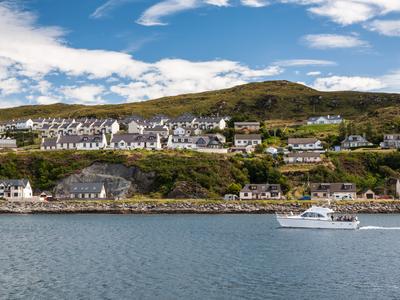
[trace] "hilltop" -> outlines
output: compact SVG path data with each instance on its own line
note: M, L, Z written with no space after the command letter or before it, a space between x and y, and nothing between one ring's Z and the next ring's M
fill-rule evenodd
M93 106L60 104L24 106L0 110L0 120L6 120L19 118L52 117L96 117L100 118L109 117L116 118L134 114L141 115L147 117L157 114L165 114L173 117L185 112L189 112L200 115L230 115L238 118L259 120L278 119L289 119L298 120L306 118L312 115L341 114L346 118L355 119L368 115L375 118L379 110L386 109L387 112L400 103L400 94L373 93L359 92L323 92L312 89L303 85L286 81L268 81L257 83L251 83L221 90L175 96L140 102L112 105L99 105Z

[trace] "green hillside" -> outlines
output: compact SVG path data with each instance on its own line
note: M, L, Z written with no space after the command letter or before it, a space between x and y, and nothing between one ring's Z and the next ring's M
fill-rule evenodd
M275 119L291 119L296 120L303 119L312 115L327 114L341 114L348 118L355 119L363 115L370 114L371 118L376 117L377 109L388 108L400 104L400 94L349 92L321 92L302 85L285 81L269 81L258 83L252 83L223 90L169 97L142 102L113 105L103 105L91 106L62 104L25 106L0 110L0 120L5 120L18 118L51 116L52 117L112 117L116 118L134 114L138 114L146 117L161 113L171 116L175 116L185 112L190 112L201 115L208 115L215 114L235 116L241 118L262 120Z

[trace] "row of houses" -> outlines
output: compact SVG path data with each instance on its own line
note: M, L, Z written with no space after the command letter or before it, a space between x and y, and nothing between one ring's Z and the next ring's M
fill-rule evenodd
M310 198L316 200L346 200L367 199L371 200L377 198L376 194L370 189L365 190L358 194L356 184L352 183L310 183ZM26 179L13 179L9 180L0 180L0 199L5 199L11 201L29 201L35 199L40 199L45 200L53 197L48 193L41 193L39 197L34 198L31 183ZM69 189L65 194L64 198L59 200L74 199L107 199L109 194L107 190L104 182L78 182L69 184ZM246 184L239 193L239 200L284 200L285 198L280 184ZM400 180L397 180L395 188L396 197L400 197ZM226 195L224 199L231 200L237 199L236 195Z

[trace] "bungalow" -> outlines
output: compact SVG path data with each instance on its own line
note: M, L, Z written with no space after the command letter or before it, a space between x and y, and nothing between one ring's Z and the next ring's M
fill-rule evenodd
M308 125L325 124L339 124L343 122L343 118L339 115L335 115L333 116L327 115L329 116L322 116L314 117L310 117L307 122Z
M81 135L83 136L75 135L59 135L56 139L52 138L48 139L42 139L41 149L44 150L96 150L105 149L107 146L107 140L104 134L100 135ZM55 143L55 149L53 148Z
M313 199L322 199L343 200L353 200L357 199L357 191L355 183L311 183L311 195Z
M121 150L146 149L151 150L158 150L162 149L160 138L159 134L116 134L112 136L110 142L110 148L116 150L120 149Z
M291 152L293 153L289 153L285 158L284 156L284 162L287 164L306 163L318 163L322 162L321 154L317 152Z
M234 143L235 147L245 147L249 145L253 146L251 147L256 147L256 146L261 144L262 143L262 139L260 134L236 134L234 138Z
M106 199L107 196L105 187L104 183L72 183L70 187L70 199Z
M292 149L293 150L322 150L324 149L321 141L315 138L289 138L288 141L288 147Z
M393 148L396 149L400 149L400 134L386 134L385 133L383 142L381 143L381 147L387 149Z
M17 141L8 137L0 137L0 149L10 149L17 148Z
M195 150L208 149L222 149L225 138L220 135L216 135L210 134L211 135L199 136L177 136L173 135L169 136L167 147L171 149L191 149Z
M346 137L344 141L342 141L341 146L344 149L349 149L353 148L366 147L373 146L373 144L369 142L366 138L360 135L351 135L347 137Z
M240 200L252 200L271 199L275 199L277 200L282 199L282 193L281 186L278 184L246 184L244 188L240 191Z
M0 198L3 198L7 200L27 200L32 199L33 195L32 189L30 183L28 179L21 179L1 180L0 178Z
M234 122L234 129L237 131L245 131L258 132L260 129L260 122Z

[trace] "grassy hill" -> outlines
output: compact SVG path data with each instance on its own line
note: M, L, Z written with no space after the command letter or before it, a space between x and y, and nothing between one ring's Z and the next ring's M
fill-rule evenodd
M276 119L297 120L303 119L312 115L327 114L341 114L348 118L355 119L370 114L371 118L376 118L377 110L385 109L389 111L400 103L400 94L371 93L355 92L321 92L302 85L286 81L269 81L265 82L247 84L223 90L161 98L159 99L142 102L113 105L101 105L91 106L62 104L25 106L0 110L0 120L6 120L18 118L51 116L56 117L121 117L133 114L138 114L146 117L161 113L171 116L175 116L185 112L190 112L201 115L211 115L215 114L235 116L241 118L260 120Z

